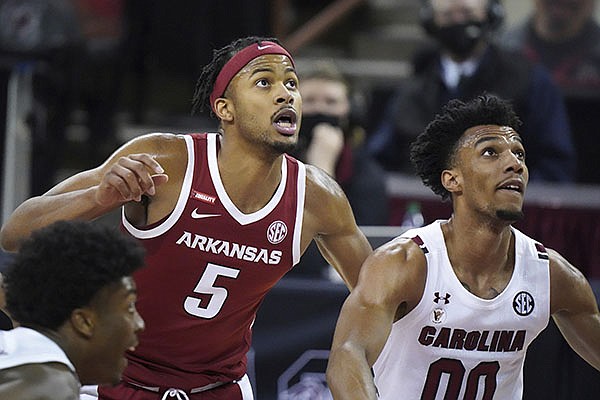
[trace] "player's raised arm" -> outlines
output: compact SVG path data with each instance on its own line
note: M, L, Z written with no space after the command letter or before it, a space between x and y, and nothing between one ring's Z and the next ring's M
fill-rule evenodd
M159 141L163 140L157 135L147 135L135 139L123 146L110 156L102 165L76 174L59 183L43 195L30 198L21 204L5 222L0 233L0 244L6 251L17 251L20 242L34 230L45 226L58 220L92 220L130 201L140 201L143 195L153 196L156 192L156 186L168 181L163 168L155 156Z

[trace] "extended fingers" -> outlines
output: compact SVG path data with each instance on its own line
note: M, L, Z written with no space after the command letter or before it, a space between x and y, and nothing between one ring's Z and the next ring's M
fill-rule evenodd
M135 200L140 202L143 190L140 184L140 181L134 171L119 164L115 164L105 177L105 183L118 192L124 201Z
M164 170L160 164L156 161L155 157L145 153L140 154L132 154L127 157L134 160L146 166L150 170L152 174L159 174L164 173Z
M112 167L107 177L107 183L114 188L120 193L124 200L131 200L140 201L142 195L146 193L150 195L155 195L155 187L152 175L156 173L161 173L165 171L155 159L146 154L135 154L119 158L117 162Z

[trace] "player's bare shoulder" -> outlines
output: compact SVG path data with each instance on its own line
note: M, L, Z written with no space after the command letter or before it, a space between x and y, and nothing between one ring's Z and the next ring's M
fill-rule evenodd
M312 165L306 165L306 175L305 214L304 223L305 227L311 227L315 233L330 233L338 231L347 225L354 222L353 214L346 196L343 190L333 177L329 176L326 172Z
M547 249L549 258L550 272L551 313L567 309L580 298L579 297L590 290L587 280L582 272L574 266L559 253L552 249Z
M184 135L169 133L148 133L133 138L118 149L109 160L109 163L114 162L120 157L128 156L134 154L146 154L155 159L162 167L169 176L170 184L177 185L178 181L184 177L188 159L186 143Z
M419 303L424 289L427 275L427 263L424 253L417 243L407 237L400 236L376 248L363 265L359 281L359 285L364 280L375 284L374 289L384 287L395 303L404 305L401 313L397 317L403 315L411 310Z
M328 214L342 212L346 212L346 208L349 208L348 200L342 188L333 178L320 168L310 165L306 165L306 182L305 209L310 213L318 214L325 219Z
M426 259L422 250L416 242L410 238L405 236L399 236L376 248L366 261L396 269L411 269L415 271L422 271L426 265Z
M302 228L302 245L306 245L313 239L342 237L355 235L358 229L348 200L342 189L335 179L319 168L311 165L307 164L306 169L304 209Z
M547 248L549 258L551 282L551 285L557 284L569 286L578 281L586 281L586 279L581 271L574 266L559 253L553 249Z
M182 135L170 133L147 133L135 137L130 140L121 146L115 153L122 155L141 153L146 153L158 158L166 159L169 158L181 158L182 152L185 156L186 146L184 136ZM184 161L188 158L183 157Z
M342 189L335 179L329 175L323 170L310 164L306 164L306 191L307 201L310 199L320 200L332 197L341 197L346 198Z

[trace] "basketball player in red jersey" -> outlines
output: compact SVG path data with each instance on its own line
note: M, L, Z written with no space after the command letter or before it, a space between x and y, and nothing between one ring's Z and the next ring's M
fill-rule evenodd
M300 123L302 103L292 57L276 40L252 37L238 40L217 51L199 77L194 98L194 109L208 107L220 121L220 132L188 135L150 134L135 138L121 147L100 166L68 178L40 197L31 198L18 207L2 228L1 243L6 250L16 250L32 230L60 219L93 219L123 205L123 228L143 243L147 250L146 266L134 276L138 287L138 309L147 322L136 351L128 352L128 364L120 386L99 388L99 398L147 400L175 398L200 399L253 399L253 394L246 374L246 354L250 347L252 326L258 306L269 289L296 264L311 240L316 240L324 256L338 271L350 289L356 284L360 266L372 249L356 224L347 199L337 183L323 171L300 162L284 154L295 146Z

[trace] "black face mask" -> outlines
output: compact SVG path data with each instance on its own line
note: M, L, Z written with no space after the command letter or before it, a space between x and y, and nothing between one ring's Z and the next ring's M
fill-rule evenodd
M468 57L485 34L486 23L478 21L466 21L468 22L442 27L438 27L434 34L436 38L442 45L445 48L454 54L462 58Z
M298 141L294 155L302 158L304 152L308 147L312 140L314 127L320 123L326 123L344 129L343 123L340 117L319 113L315 114L302 114L301 126L298 137Z
M308 138L312 138L312 132L315 126L321 123L326 123L337 127L341 127L341 120L339 117L320 113L315 114L302 114L301 128L299 134L300 137L304 137Z

